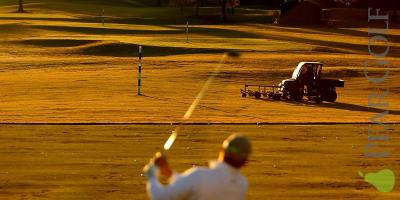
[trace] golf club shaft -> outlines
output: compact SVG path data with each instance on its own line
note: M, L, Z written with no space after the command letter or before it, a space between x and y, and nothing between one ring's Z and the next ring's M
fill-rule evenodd
M191 116L198 105L200 101L201 101L209 87L215 78L215 77L219 72L227 57L227 54L224 54L223 58L220 61L218 65L214 70L213 72L207 80L198 94L184 115L181 122L179 124L172 133L164 145L164 151L168 151L171 147L177 136L184 122L188 120Z

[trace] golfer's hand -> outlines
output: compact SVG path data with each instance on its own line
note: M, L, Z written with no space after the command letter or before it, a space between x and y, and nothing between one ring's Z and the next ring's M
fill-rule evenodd
M156 172L157 170L153 160L152 158L149 163L143 168L143 175L149 179L151 179L155 177L156 176Z
M169 165L167 160L166 155L159 152L157 153L156 153L153 159L154 160L154 164L159 168L160 172L161 175L168 179L169 178L171 177L172 173L172 171Z

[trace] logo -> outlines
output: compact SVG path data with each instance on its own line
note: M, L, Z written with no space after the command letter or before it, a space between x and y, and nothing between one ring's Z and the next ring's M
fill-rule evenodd
M388 169L383 169L378 172L374 173L368 173L365 175L360 171L358 172L360 176L364 178L365 181L373 185L378 191L383 192L391 192L393 189L395 185L395 175L392 170Z

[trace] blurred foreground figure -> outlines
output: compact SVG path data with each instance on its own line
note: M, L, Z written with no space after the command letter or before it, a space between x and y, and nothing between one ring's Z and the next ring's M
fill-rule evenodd
M241 200L245 199L246 194L248 187L247 179L240 173L239 169L246 164L251 151L251 147L250 143L245 137L237 135L232 135L223 142L222 148L219 154L218 160L211 163L209 168L203 167L194 167L181 174L172 171L168 163L165 155L158 153L151 159L149 164L144 167L144 174L148 178L147 185L147 192L152 200L221 200L225 199L234 200ZM170 180L168 185L161 185L158 179L158 174Z

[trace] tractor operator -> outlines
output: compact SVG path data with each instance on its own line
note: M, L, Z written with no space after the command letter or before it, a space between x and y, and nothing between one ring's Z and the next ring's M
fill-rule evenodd
M300 83L307 87L307 91L312 90L313 86L313 83L315 79L315 74L314 69L312 65L306 65L302 70L299 77L298 76L299 82Z
M239 169L245 165L251 152L251 145L247 138L239 135L232 135L224 141L219 154L218 160L211 163L209 168L203 167L194 167L181 174L172 171L168 163L165 155L158 153L151 159L149 164L145 166L144 173L147 178L147 191L151 200L179 200L183 199L194 200L219 200L223 199L236 200L244 200L247 192L248 186L246 178L240 173ZM157 171L161 175L170 180L168 185L162 185L157 178Z

